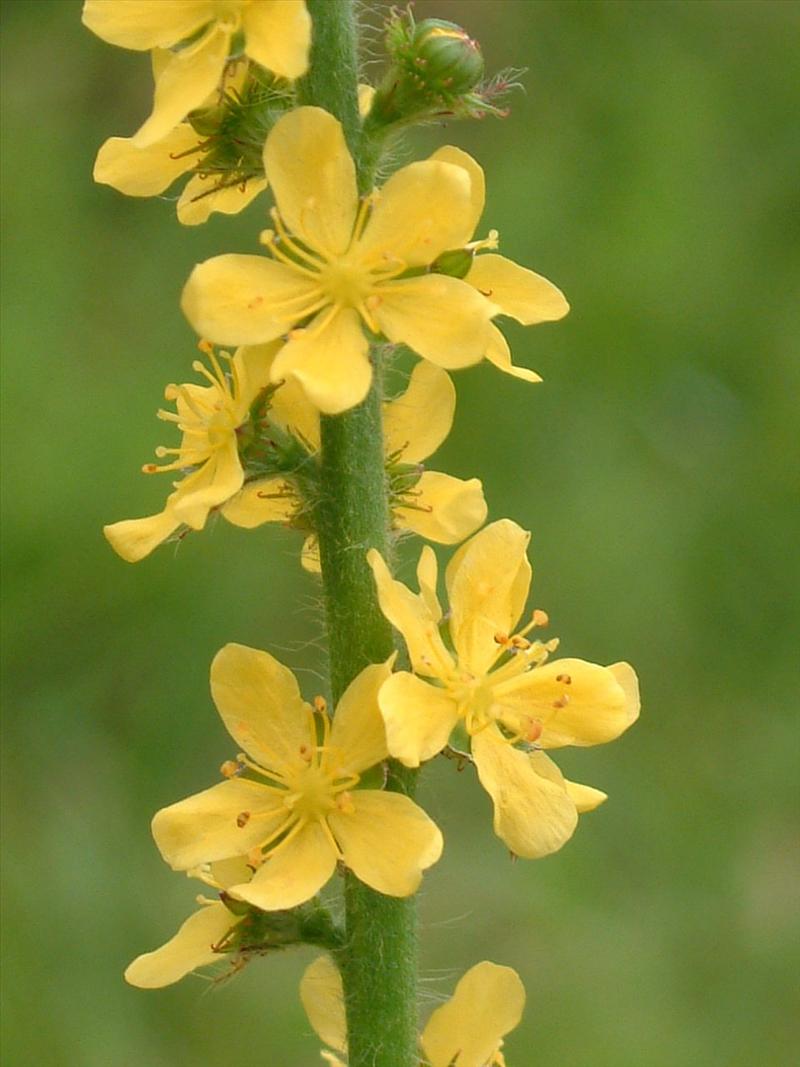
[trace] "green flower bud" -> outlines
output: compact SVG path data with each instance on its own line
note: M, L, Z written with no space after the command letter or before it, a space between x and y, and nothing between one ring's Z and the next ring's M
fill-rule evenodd
M405 59L416 67L420 78L428 89L436 93L460 95L469 92L477 86L484 74L484 62L478 43L456 24L440 19L426 19L415 27L410 47Z
M463 279L468 274L473 262L473 252L469 249L463 248L444 252L434 261L430 268L431 272L447 275L454 278Z

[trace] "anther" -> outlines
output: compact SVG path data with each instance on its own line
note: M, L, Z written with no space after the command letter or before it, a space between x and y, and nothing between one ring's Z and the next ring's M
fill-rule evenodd
M545 627L549 625L549 615L543 609L535 609L532 614L532 620L534 625L537 626Z
M562 683L569 686L572 682L571 676L568 674L560 674L556 676L556 681Z
M566 693L553 702L552 706L556 709L560 709L564 708L568 705L570 698Z
M259 846L250 850L247 854L247 865L255 871L262 865L265 859L264 855Z
M531 642L520 635L515 635L510 639L510 643L513 648L523 650L528 650L531 646Z
M525 734L525 739L530 743L536 742L541 736L543 732L543 727L541 723L532 721L528 729Z
M319 695L314 697L313 703L316 711L321 714L325 714L327 711L327 702L323 696Z
M310 762L312 758L312 752L308 745L302 744L299 748L299 753L302 759L308 762Z
M197 348L206 355L210 355L213 351L213 346L210 341L204 339L198 340Z
M236 824L240 829L245 827L249 821L251 817L251 813L248 811L243 811L237 816L236 820Z
M338 808L342 813L347 815L355 813L355 807L352 796L348 791L346 791L339 794L336 799L336 804Z
M496 632L493 639L496 644L503 646L508 645L510 640L509 636L501 632Z
M153 463L145 463L141 469L143 473L148 474L156 473L159 469L157 465Z
M221 764L219 770L221 775L226 778L232 778L240 774L243 769L242 765L235 761L231 760L227 760Z

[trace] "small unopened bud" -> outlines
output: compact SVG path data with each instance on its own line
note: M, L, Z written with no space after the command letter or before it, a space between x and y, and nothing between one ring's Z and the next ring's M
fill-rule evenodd
M478 43L456 24L440 19L426 19L416 25L411 42L411 51L409 57L419 70L420 76L428 88L439 93L463 94L468 92L478 85L484 73L484 62Z
M442 274L459 279L464 279L471 269L473 261L473 253L466 248L443 252L430 267L431 272Z

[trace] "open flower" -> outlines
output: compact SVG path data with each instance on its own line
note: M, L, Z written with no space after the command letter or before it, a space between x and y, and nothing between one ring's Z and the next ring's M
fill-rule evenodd
M194 384L169 385L165 391L165 399L176 402L176 412L161 410L157 413L162 420L175 423L182 432L181 444L175 448L158 447L157 457L174 457L165 465L147 464L142 468L145 473L182 471L184 475L168 498L163 511L147 517L119 522L104 527L104 534L117 553L128 562L138 562L183 526L198 530L203 528L210 512L239 491L245 479L239 448L247 441L252 404L268 385L269 371L278 345L242 347L231 357L226 353L215 354L210 345L201 345L211 364L211 371L198 359L192 367L208 380L207 387Z
M387 758L385 736L376 693L391 671L391 662L366 667L344 692L332 723L320 697L313 707L302 700L294 675L266 652L230 643L216 655L211 668L211 693L228 732L244 751L221 768L227 780L155 814L152 833L163 857L175 869L184 870L245 854L254 872L252 880L231 886L228 894L266 911L296 907L317 894L341 861L371 888L387 895L402 897L415 893L424 870L439 858L442 848L442 833L409 797L395 792L358 788L362 773Z
M138 956L126 969L124 977L132 985L142 988L159 988L176 982L198 968L220 962L238 926L247 916L247 909L238 909L238 914L229 908L222 899L215 901L199 898L200 908L189 917L170 940L154 951ZM235 858L187 872L215 890L222 891L250 876L250 871L243 858Z
M401 531L410 531L432 541L447 544L460 543L485 521L487 509L479 479L462 480L441 472L423 470L421 462L441 445L452 427L456 398L455 389L447 373L434 365L422 361L415 366L406 392L384 404L384 442L391 497L393 527ZM300 485L289 475L275 475L248 482L221 510L229 522L249 529L267 522L290 522L302 527L307 506ZM297 437L313 454L320 449L319 414L295 382L290 381L277 389L271 400L269 418ZM313 532L307 539L301 559L308 570L320 570L316 536Z
M319 411L338 414L364 399L372 378L367 331L404 345L446 370L476 364L491 348L494 335L491 319L503 309L472 284L432 268L443 253L469 244L481 208L471 173L453 160L456 148L399 169L379 191L359 201L355 168L337 119L319 108L301 107L282 117L271 130L264 149L264 167L278 206L272 212L275 228L261 235L271 257L232 254L215 257L196 266L185 288L181 305L191 324L201 335L224 344L260 343L288 334L289 339L273 365L273 381L295 378Z
M300 77L307 69L311 24L304 0L84 0L83 22L92 31L108 43L135 50L173 49L168 61L157 74L152 114L134 136L133 142L141 148L154 144L166 136L193 110L199 107L218 86L231 49L232 39L239 33L243 34L245 55L279 76L294 79Z
M596 807L606 796L597 790L567 782L543 750L570 745L594 745L616 739L639 715L638 683L634 670L624 662L605 667L576 659L546 661L558 642L531 640L525 635L548 620L539 610L519 634L512 633L526 602L532 573L526 554L530 535L509 519L488 525L457 550L445 572L451 612L447 626L453 651L443 642L440 626L444 620L437 596L437 560L430 547L423 548L417 572L421 591L417 596L391 576L381 556L373 549L367 555L376 579L381 609L406 640L413 671L393 674L381 689L379 700L386 727L389 752L411 768L441 752L458 723L466 730L480 781L494 801L494 830L514 854L534 858L558 850L575 830L578 813Z
M511 968L484 961L469 969L459 981L452 997L432 1013L420 1037L421 1048L428 1067L506 1067L501 1050L503 1037L519 1024L525 1004L525 990L517 973ZM335 1053L347 1054L346 1019L341 975L330 956L325 955L314 960L305 971L300 984L300 997L311 1025L322 1041L335 1051L322 1054L333 1065L343 1065Z
M161 194L179 177L193 171L177 202L178 220L188 226L205 222L214 211L234 215L248 205L267 185L262 168L260 143L256 149L254 141L264 142L257 117L262 96L267 96L257 79L248 78L248 64L245 60L226 64L220 83L202 106L203 110L191 121L182 121L157 141L140 148L135 138L111 137L100 148L94 166L93 179L132 197L149 197ZM170 53L158 48L152 52L155 79L170 59Z

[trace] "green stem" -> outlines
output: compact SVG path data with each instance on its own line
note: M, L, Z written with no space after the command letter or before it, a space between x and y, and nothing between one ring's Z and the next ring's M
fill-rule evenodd
M384 661L393 651L392 630L379 609L373 579L365 559L368 548L375 547L385 556L390 553L388 496L384 465L382 422L383 383L380 350L373 350L374 377L370 393L361 405L341 415L321 419L320 496L315 512L319 542L329 648L332 696L336 702L350 682L367 664ZM414 1067L418 1064L416 1006L416 912L413 900L389 898L373 891L348 872L345 877L346 945L336 954L343 978L347 1018L350 1067ZM371 144L363 143L357 105L357 29L353 0L308 0L314 32L309 72L300 85L301 102L330 110L341 122L357 166L359 189L362 194L372 189L376 154ZM413 793L415 774L393 764L387 788Z

